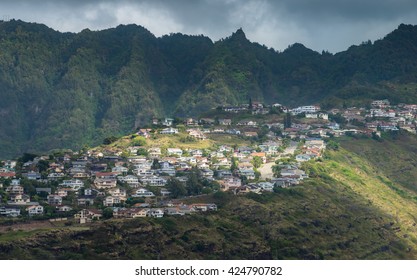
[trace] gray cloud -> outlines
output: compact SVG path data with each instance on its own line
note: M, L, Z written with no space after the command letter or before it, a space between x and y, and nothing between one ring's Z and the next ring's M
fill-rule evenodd
M190 34L204 34L215 40L228 36L238 28L242 27L250 40L281 50L298 41L317 51L326 50L333 52L344 50L353 44L358 44L368 39L375 40L382 37L402 23L417 24L417 1L411 0L281 0L179 0L172 1L156 0L125 0L117 1L95 0L45 0L41 1L19 0L5 0L0 2L0 12L13 18L42 23L61 31L78 32L85 28L95 30L113 27L119 24L135 23L145 27L158 36L173 32L180 32Z

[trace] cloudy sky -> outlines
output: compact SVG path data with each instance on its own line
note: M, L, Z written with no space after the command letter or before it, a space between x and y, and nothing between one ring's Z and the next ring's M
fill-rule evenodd
M393 30L401 23L417 24L417 0L411 0L121 0L117 1L103 0L0 0L0 16L4 19L12 18L32 22L43 23L57 30L63 31L78 32L85 28L100 30L123 24L134 23L145 27L157 36L175 32L190 34L205 34L215 41L228 36L241 26L249 39L277 50L283 50L297 41L316 51L328 50L333 53L345 50L351 45L360 43L364 41L380 39Z

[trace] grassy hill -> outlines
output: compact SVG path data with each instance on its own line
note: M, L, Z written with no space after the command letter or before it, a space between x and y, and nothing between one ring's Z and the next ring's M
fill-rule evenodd
M122 151L131 146L137 146L146 149L153 147L158 147L164 150L168 148L193 149L211 149L221 145L228 145L232 146L234 145L241 146L250 145L252 141L235 135L219 134L207 134L207 139L199 140L190 137L188 133L184 132L179 132L178 134L170 135L155 133L152 134L151 138L146 139L135 134L119 138L114 142L108 145L102 145L92 149L96 151L113 150L118 150ZM139 145L135 145L137 141L141 141Z
M369 160L374 167L394 182L407 188L410 190L417 192L417 160L416 156L417 150L417 138L414 136L404 132L393 135L386 134L378 141L362 138L348 138L341 141L342 146L354 153Z

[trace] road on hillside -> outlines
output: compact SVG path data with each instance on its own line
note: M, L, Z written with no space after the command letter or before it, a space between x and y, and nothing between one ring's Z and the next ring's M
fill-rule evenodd
M273 161L262 165L258 170L261 174L261 179L266 180L264 179L269 179L273 178L273 175L272 166L275 165L275 160ZM294 141L291 141L289 146L284 150L283 154L289 154L293 155L298 145L298 143Z
M283 154L292 154L290 155L294 154L296 149L298 145L298 143L294 141L291 141L289 146L284 150Z
M274 162L269 162L267 163L262 165L258 170L261 174L261 179L265 180L266 179L271 179L273 177L272 166L276 163Z

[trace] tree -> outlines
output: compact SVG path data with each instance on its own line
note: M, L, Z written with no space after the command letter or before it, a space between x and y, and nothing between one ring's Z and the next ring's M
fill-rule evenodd
M254 156L252 160L252 162L253 166L257 169L258 168L262 165L263 162L261 157L257 156Z
M23 156L18 159L19 162L24 163L29 161L33 161L34 158L38 156L36 154L24 153Z
M327 148L331 150L335 150L335 151L339 150L340 144L332 140L330 140L326 145Z
M129 156L129 152L126 150L124 150L121 155L122 158L126 160Z
M270 131L268 127L266 126L262 126L258 133L258 140L262 142L267 140L266 135L267 137L267 135Z
M142 146L146 145L146 139L143 137L139 136L135 138L131 141L131 145L134 146Z
M167 180L166 188L171 192L171 196L174 198L176 198L184 196L187 194L187 190L184 184L177 179L175 178L171 178Z
M231 165L230 170L232 173L236 170L238 169L237 157L236 159L236 157L232 157L231 161Z
M151 168L152 169L154 170L162 168L161 167L161 166L158 159L155 158L153 161Z
M44 207L44 213L45 213L44 215L50 218L55 216L55 214L56 208L54 206L46 205Z
M113 217L113 209L109 207L104 209L102 214L104 219L109 219Z
M187 184L186 183L187 190L189 195L196 195L201 194L201 192L204 186L203 185L200 181L200 172L198 168L197 167L193 167L187 177L188 177Z
M339 112L338 114L330 115L329 118L330 120L335 122L339 124L340 125L344 125L348 122L347 121Z
M278 165L273 165L272 168L273 173L275 177L279 177L281 175L281 171L282 167L281 166L277 164Z
M210 182L210 187L213 191L217 191L216 192L220 190L221 186L219 182L215 180L214 180Z
M242 176L240 177L242 185L245 185L249 183L247 182L249 182L247 177L246 176Z
M255 173L255 180L258 181L260 179L261 173L258 171L253 172Z
M214 156L214 157L211 158L211 163L214 164L219 163L219 162L218 158Z
M37 162L37 167L40 173L47 171L49 167L49 162L45 160L39 160L38 164Z
M108 137L103 140L103 144L106 145L108 145L113 143L118 140L118 138L114 136L110 136Z
M148 152L147 150L143 148L139 148L137 151L137 155L140 156L148 156Z
M290 113L288 111L284 117L284 128L291 128L292 122L292 117Z

